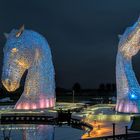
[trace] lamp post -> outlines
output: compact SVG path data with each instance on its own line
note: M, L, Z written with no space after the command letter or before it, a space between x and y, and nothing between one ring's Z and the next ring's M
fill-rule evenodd
M74 96L75 92L76 91L72 90L72 98L74 104Z
M55 140L55 126L54 124L53 131L53 140Z

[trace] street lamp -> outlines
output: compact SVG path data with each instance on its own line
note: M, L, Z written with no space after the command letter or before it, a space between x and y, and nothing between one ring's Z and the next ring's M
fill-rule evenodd
M75 92L76 91L72 90L73 102L74 104L74 96Z

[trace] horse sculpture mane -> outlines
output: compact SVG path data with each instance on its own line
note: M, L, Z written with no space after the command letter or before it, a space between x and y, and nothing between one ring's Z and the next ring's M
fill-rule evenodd
M24 91L15 106L16 109L35 109L53 107L55 104L55 87L54 72L54 68L53 66L51 52L49 46L45 38L41 35L31 30L26 30L25 31L23 27L19 30L12 30L10 34L8 36L7 41L4 47L4 61L3 65L2 82L5 87L8 91L15 91L19 86L21 78L23 74L28 69L28 73L25 82Z
M123 35L121 36L118 48L118 50L116 62L116 75L117 93L117 100L116 111L120 112L133 113L140 113L140 87L138 82L137 81L135 74L133 70L132 63L132 57L137 54L140 48L140 19L131 27L127 28L127 29Z

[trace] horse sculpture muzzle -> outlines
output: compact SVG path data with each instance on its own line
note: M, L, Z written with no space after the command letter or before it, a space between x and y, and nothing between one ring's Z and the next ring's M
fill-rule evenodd
M19 85L18 82L14 81L14 82L9 79L4 79L6 80L2 80L2 83L6 89L10 92L15 91L18 87L19 89Z

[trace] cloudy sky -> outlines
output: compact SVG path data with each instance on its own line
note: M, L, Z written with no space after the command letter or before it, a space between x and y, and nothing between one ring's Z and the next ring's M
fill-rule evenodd
M0 66L2 66L2 62L3 54L2 49L4 45L5 39L3 36L3 32L10 32L10 29L17 28L24 23L27 29L31 29L36 31L44 35L47 39L50 45L52 51L54 64L56 73L56 81L57 85L62 87L71 88L74 82L79 82L83 88L96 88L101 83L115 82L115 61L117 50L118 39L117 35L123 33L126 27L130 26L136 21L140 14L140 0L0 0L0 62ZM140 74L140 54L133 58L134 68L139 80Z

